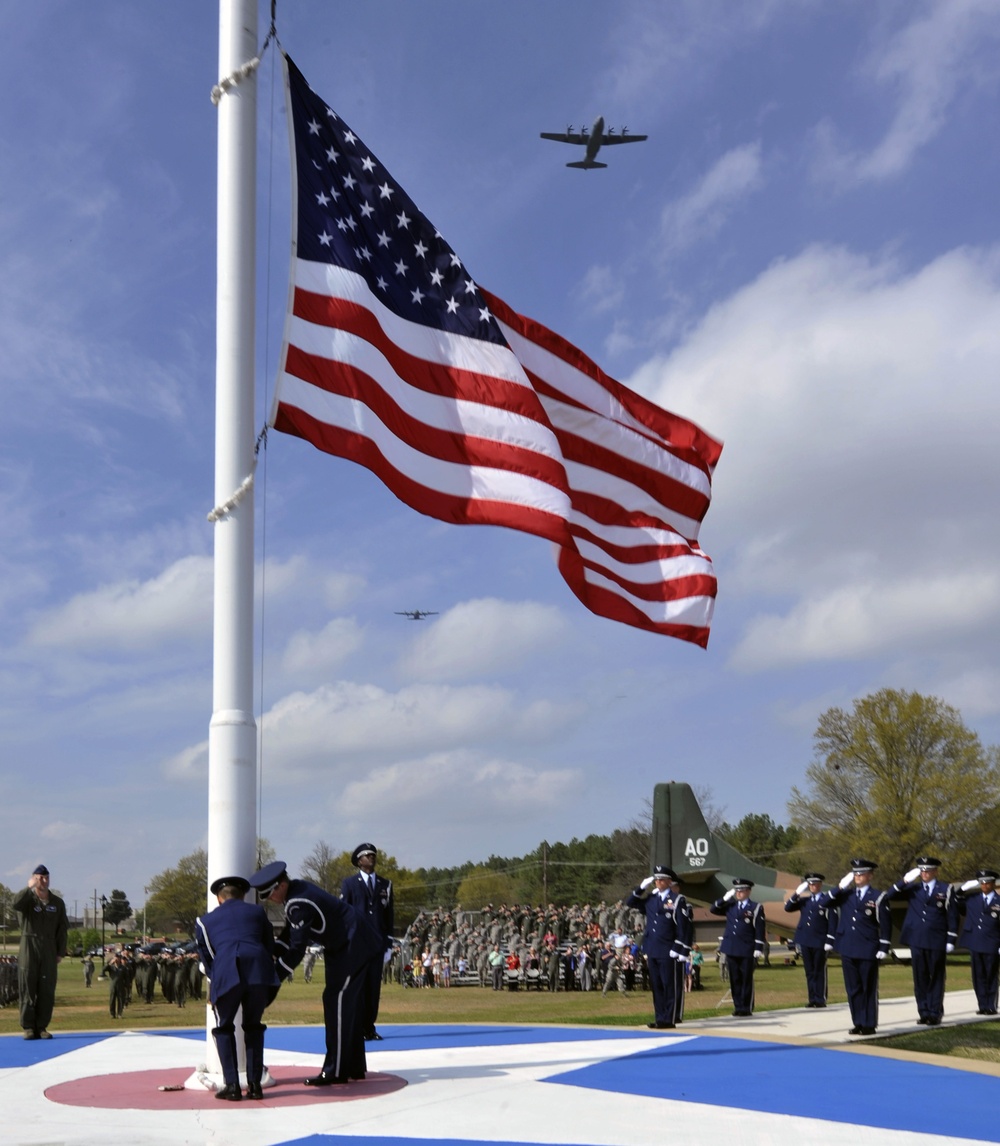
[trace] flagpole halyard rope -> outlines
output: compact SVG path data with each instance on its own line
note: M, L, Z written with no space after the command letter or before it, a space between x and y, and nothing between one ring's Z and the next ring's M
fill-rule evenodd
M211 99L213 104L217 106L224 95L250 76L260 66L261 56L256 56L238 68L228 76L221 79L211 90Z
M256 464L254 470L247 476L229 499L214 508L207 515L207 521L214 523L229 515L244 498L253 486Z
M277 43L277 35L275 21L275 3L272 1L272 18L269 32L263 43L260 53L236 69L228 76L221 79L211 90L210 97L213 105L218 106L223 96L235 88L255 72L260 65L269 43L273 38Z

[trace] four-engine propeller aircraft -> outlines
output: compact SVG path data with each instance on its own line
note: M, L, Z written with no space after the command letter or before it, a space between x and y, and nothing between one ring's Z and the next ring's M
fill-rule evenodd
M603 116L598 116L589 131L584 127L575 133L571 124L565 133L540 132L540 138L585 146L586 152L583 160L567 163L566 167L586 169L606 168L607 164L594 160L601 146L645 141L648 137L644 135L629 135L627 127L623 127L618 135L613 127L605 131L605 121Z
M427 611L419 610L396 611L395 615L400 615L416 621L432 615L438 615L436 611Z

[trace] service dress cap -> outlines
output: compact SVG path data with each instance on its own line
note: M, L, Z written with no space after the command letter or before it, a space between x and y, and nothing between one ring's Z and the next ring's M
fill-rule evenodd
M825 879L825 875L817 872L809 872L804 875L804 880L808 882L818 882L822 883Z
M360 857L365 854L369 854L373 856L377 856L377 850L374 844L366 842L358 845L351 854L351 864L356 867L358 866Z
M862 873L867 872L869 873L877 869L878 865L870 860L859 857L851 860L852 871Z
M210 890L212 894L217 895L225 888L231 888L239 894L244 896L250 889L250 882L245 878L241 876L227 876L214 880L210 886Z
M276 860L266 865L251 876L248 882L250 887L255 888L262 899L266 899L287 871L284 861Z
M673 869L664 865L655 865L653 872L653 879L667 879L673 881L677 881L678 877Z
M984 869L977 870L977 879L981 882L996 882L1000 877L1000 873L993 869Z
M32 874L35 875L49 875L49 869L43 864L39 864L34 870Z
M934 870L941 867L941 860L935 857L923 856L916 859L915 864L921 871Z
M748 878L740 877L735 877L732 882L733 889L744 889L749 890L754 886L754 882Z

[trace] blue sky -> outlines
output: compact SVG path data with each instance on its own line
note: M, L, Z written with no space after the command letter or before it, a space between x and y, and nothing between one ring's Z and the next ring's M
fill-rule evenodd
M266 570L258 694L263 713L262 831L293 866L322 838L339 850L368 837L409 866L521 853L540 842L625 826L661 780L706 786L730 820L758 810L784 823L790 786L802 783L819 714L886 685L944 697L989 744L1000 742L1000 540L996 526L1000 265L998 240L1000 11L992 2L643 2L509 0L506 4L284 1L277 12L280 40L317 91L354 127L441 230L479 283L578 344L612 374L726 441L701 542L716 561L720 592L708 651L590 617L563 585L547 543L507 531L442 525L406 509L367 472L275 434L257 482L257 559ZM190 0L169 5L29 5L8 22L8 62L0 76L0 380L6 413L0 473L0 881L16 888L41 859L71 903L120 886L138 904L150 877L206 841L205 743L211 710L211 581L214 408L216 4ZM263 425L281 345L290 240L283 98L269 51L259 77L258 407ZM611 152L607 171L567 170L572 149L537 137L602 115L650 140ZM439 613L417 624L393 614L414 607Z

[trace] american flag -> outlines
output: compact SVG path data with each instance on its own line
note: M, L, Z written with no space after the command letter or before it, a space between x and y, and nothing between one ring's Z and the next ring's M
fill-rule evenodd
M295 219L290 303L271 425L371 469L406 505L442 521L506 526L547 538L558 546L560 571L575 595L596 614L706 646L716 591L713 566L696 541L722 445L689 421L668 413L609 377L580 350L481 288L449 245L359 137L312 91L292 61L285 56L286 89L292 134Z

